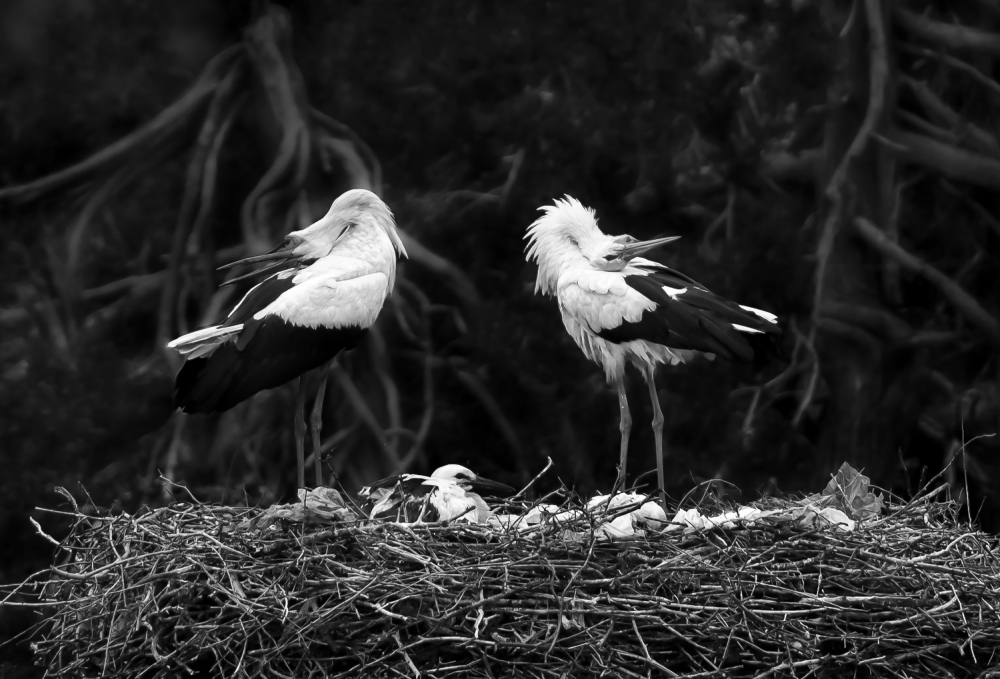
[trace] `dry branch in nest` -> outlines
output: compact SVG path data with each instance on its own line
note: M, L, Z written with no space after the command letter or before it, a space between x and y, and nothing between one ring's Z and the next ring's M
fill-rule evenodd
M490 525L403 524L378 521L348 522L332 491L302 500L323 509L322 522L302 523L304 513L285 506L261 521L262 510L181 503L143 513L93 516L68 511L75 526L59 548L62 561L34 581L47 617L33 646L49 676L176 676L189 672L238 677L343 676L399 677L644 677L656 674L696 677L838 676L843 672L866 677L978 676L995 663L1000 644L1000 546L997 539L957 523L954 503L932 501L933 494L887 508L887 514L850 532L767 516L706 530L672 526L625 541L598 539L597 515L567 500L561 522L553 515L523 531ZM842 477L832 495L847 513L877 511L879 505L865 485ZM803 502L767 500L758 507L785 515ZM530 505L512 501L502 510L525 514Z

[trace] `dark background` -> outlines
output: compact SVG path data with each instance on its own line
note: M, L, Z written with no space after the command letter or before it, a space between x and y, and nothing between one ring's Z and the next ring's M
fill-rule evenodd
M325 408L325 466L349 491L401 468L422 473L452 461L519 487L553 459L555 477L584 494L610 488L619 440L616 396L563 330L555 300L533 295L535 267L524 262L524 234L540 207L567 193L595 208L607 233L684 236L656 256L719 293L782 316L781 357L752 365L702 361L659 371L672 498L712 478L745 502L765 493L817 491L844 460L904 497L942 469L969 513L990 531L998 528L998 374L1000 86L994 78L1000 47L1000 5L991 0L952 3L719 0L679 2L288 2L81 0L9 0L0 7L0 519L0 582L18 581L51 561L52 547L34 534L29 515L58 536L60 521L33 508L62 506L53 486L126 511L171 500L161 473L205 501L263 504L294 498L293 385L263 393L220 417L187 417L172 413L172 377L179 363L162 346L172 337L212 321L237 298L217 293L217 265L276 243L289 230L320 216L341 191L368 181L392 207L411 253L375 331L333 374ZM632 373L628 389L634 420L629 470L632 478L655 467L647 387ZM4 609L5 636L32 618ZM891 242L880 247L859 216Z

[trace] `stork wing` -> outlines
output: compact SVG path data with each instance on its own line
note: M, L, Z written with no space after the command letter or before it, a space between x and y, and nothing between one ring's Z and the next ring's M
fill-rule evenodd
M672 348L710 352L731 360L752 360L759 350L767 350L767 336L779 332L770 314L742 307L711 292L688 277L651 262L643 262L622 272L586 272L577 276L577 285L560 292L560 301L565 313L571 305L575 309L574 316L600 338L615 343L643 340Z
M188 360L178 374L175 385L175 401L186 412L216 412L226 410L261 390L276 387L330 360L342 350L354 348L374 321L388 292L388 279L383 273L374 273L345 280L331 280L320 275L297 284L291 279L269 279L250 292L227 319L226 323L242 321L242 326L234 341L224 342L208 355ZM274 289L263 289L267 282L287 286L283 293L273 296ZM272 301L259 309L260 302L272 297Z
M577 270L563 274L558 281L558 298L562 313L576 321L595 335L600 335L603 331L619 327L625 322L638 322L645 312L653 309L656 305L629 287L620 273L589 270Z
M413 493L420 491L426 492L427 488L423 489L420 488L421 484L431 477L422 475L406 473L394 474L374 482L370 485L363 488L362 493L366 491L370 494L373 491L380 489L387 489L392 490L401 485L405 493Z
M265 308L280 296L294 287L292 277L298 269L287 269L272 276L251 288L223 320L215 325L200 329L182 336L168 343L167 347L178 351L181 355L191 359L209 356L222 344L237 339L245 321L252 319L255 313Z
M253 319L259 321L271 316L278 317L295 325L316 328L344 327L352 325L367 328L373 325L390 290L388 277L379 271L348 278L341 278L342 272L331 272L331 275L318 275L303 279L303 274L296 275L293 286L253 315Z

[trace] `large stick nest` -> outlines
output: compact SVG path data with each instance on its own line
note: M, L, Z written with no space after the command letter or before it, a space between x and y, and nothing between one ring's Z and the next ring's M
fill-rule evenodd
M864 677L982 676L996 665L1000 638L998 540L957 522L955 504L925 498L905 504L888 504L884 518L862 522L850 533L816 521L809 528L781 513L710 529L647 530L626 541L608 540L593 511L573 511L572 526L548 518L532 526L405 524L386 521L291 521L259 509L181 503L141 513L93 516L72 508L73 530L59 547L62 562L37 579L46 618L33 645L49 676L178 676L188 673L238 677L370 676L489 677L689 676L694 677L840 676L841 671ZM801 509L802 502L766 500L765 509ZM526 512L528 504L514 501L505 510ZM562 508L577 509L572 498Z

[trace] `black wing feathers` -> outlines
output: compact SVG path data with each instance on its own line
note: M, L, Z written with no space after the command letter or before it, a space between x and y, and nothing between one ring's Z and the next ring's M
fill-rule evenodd
M627 275L623 278L627 284L657 305L655 309L645 312L637 322L625 322L615 328L602 330L597 336L615 343L642 339L678 349L690 349L713 353L729 360L752 360L761 354L773 352L773 341L769 335L779 332L776 325L728 300L712 293L688 277L665 267L655 266L639 266L649 275ZM733 324L759 332L739 331Z
M395 474L370 484L369 488L373 489L382 488L392 489L399 485L401 486L404 493L416 495L424 495L434 488L434 486L426 486L422 484L429 477L413 474Z
M225 326L244 324L237 341L224 343L208 356L187 360L176 377L174 394L176 406L188 413L207 413L227 410L261 390L277 387L331 359L343 350L353 348L368 330L355 326L332 328L297 326L271 314L257 321L253 316L294 287L293 275L284 275L287 270L269 277L251 289L240 302L219 325Z
M261 390L277 387L333 358L342 350L354 348L368 329L355 326L332 328L296 326L274 315L258 321L249 321L243 333L250 331L253 338L242 347L232 342L224 344L209 356L188 360L182 367L175 381L175 400L177 407L188 413L207 413L227 410Z
M251 321L254 314L265 308L273 302L281 295L295 287L293 282L294 276L293 272L283 278L278 277L290 270L287 269L268 278L252 288L239 303L219 325L224 326L230 326Z

